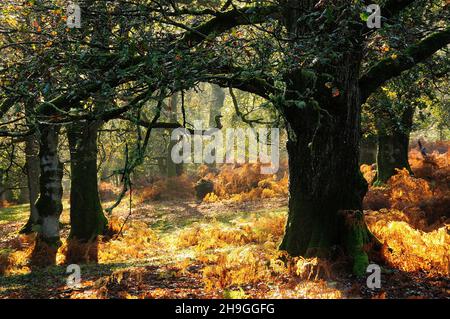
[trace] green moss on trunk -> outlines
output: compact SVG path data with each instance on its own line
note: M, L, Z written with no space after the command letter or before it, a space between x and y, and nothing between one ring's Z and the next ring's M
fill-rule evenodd
M365 248L369 246L370 241L372 240L364 220L363 213L360 211L343 211L341 214L344 222L343 225L344 229L343 232L345 235L344 239L345 243L345 249L352 260L353 266L352 270L355 275L362 276L366 273L367 266L369 265L369 258Z
M339 68L339 72L336 76L336 83L341 92L338 97L327 91L324 81L320 76L306 76L305 72L296 73L289 78L290 92L302 92L307 89L318 89L315 103L306 103L301 107L281 105L288 130L288 139L287 148L289 159L289 212L285 235L279 248L295 256L307 256L332 257L342 251L352 262L353 273L360 276L365 272L369 258L365 250L370 240L369 233L362 217L362 201L367 191L367 185L359 169L360 115L360 104L357 80L359 73L357 57L353 55L345 58ZM350 224L341 212L359 212L361 216ZM294 93L285 100L295 100L299 97Z
M71 206L70 212L71 222L71 227L70 238L74 238L79 241L86 242L95 240L98 235L103 234L107 225L107 220L103 212L98 191L97 168L97 130L102 123L92 122L86 123L75 123L70 126L68 130L68 137L71 156L71 192L70 196Z

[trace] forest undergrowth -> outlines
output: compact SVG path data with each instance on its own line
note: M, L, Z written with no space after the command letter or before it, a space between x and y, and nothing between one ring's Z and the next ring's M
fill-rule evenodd
M83 281L81 288L69 289L65 284L65 270L67 246L65 238L57 254L57 266L46 270L34 268L30 261L35 236L14 235L21 222L2 220L2 225L10 232L0 243L0 297L44 297L53 296L69 298L343 298L449 297L450 293L449 275L450 269L450 155L448 142L445 153L429 146L430 153L425 159L416 148L410 151L410 164L415 176L410 176L406 170L400 170L383 186L371 187L364 201L365 219L370 229L384 245L383 285L381 289L372 291L365 287L365 280L348 275L346 260L339 258L330 261L316 258L289 257L278 250L286 220L286 207L275 209L251 209L253 203L287 197L288 179L285 164L277 175L268 177L260 174L258 164L247 164L237 167L226 166L216 171L204 166L199 169L198 178L205 178L214 182L214 191L207 194L202 203L196 203L193 189L194 179L184 175L167 181L161 180L136 192L135 205L128 222L124 224L128 211L126 203L119 207L120 213L110 219L110 236L101 238L95 243L98 256L98 264L93 263L82 266ZM202 214L169 227L162 227L158 220L162 216L154 202L169 206L167 191L183 201L192 201L196 210L214 204L207 215ZM375 166L362 165L361 172L370 183L375 175ZM247 203L244 212L229 208L235 203ZM38 283L34 289L27 289L31 279ZM109 189L103 184L104 191Z

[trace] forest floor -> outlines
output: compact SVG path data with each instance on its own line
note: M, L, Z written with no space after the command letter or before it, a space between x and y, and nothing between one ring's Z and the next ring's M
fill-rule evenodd
M33 269L27 266L26 256L33 240L26 236L17 237L17 232L27 219L27 206L13 207L1 214L0 249L13 251L9 247L20 248L13 253L14 265L6 275L0 277L0 298L448 298L450 294L450 281L448 277L434 274L426 271L403 271L386 265L382 269L382 288L374 290L367 288L365 279L358 279L348 274L338 260L335 264L318 260L297 260L287 266L277 262L277 246L281 237L286 215L286 198L260 201L237 203L203 203L175 201L141 205L133 209L122 236L99 244L99 263L81 265L82 282L80 288L67 288L64 256L58 256L60 265L43 269ZM125 206L115 213L118 228L130 212ZM68 214L66 209L63 215L64 235L68 232Z
M95 246L97 260L81 265L81 285L72 289L66 285L67 245L66 240L69 230L69 204L64 200L64 211L61 219L63 244L57 253L57 265L45 268L33 267L30 258L34 243L34 235L25 236L16 234L28 218L28 207L24 205L0 208L0 298L424 298L450 298L450 155L437 153L425 161L414 151L409 157L415 176L410 176L406 170L400 171L383 186L371 187L364 201L365 219L372 232L384 243L381 288L372 290L367 287L366 278L357 278L349 274L348 263L343 257L332 260L294 258L286 256L277 249L283 235L287 212L287 177L257 177L248 167L225 169L215 177L215 191L200 203L191 198L172 194L177 200L161 198L154 186L136 191L136 201L130 210L125 199L110 217L110 228L116 235L111 238L101 238ZM366 179L370 182L375 173L373 166L362 165L361 169ZM182 188L169 181L166 186L156 183L166 194L170 189L178 191Z

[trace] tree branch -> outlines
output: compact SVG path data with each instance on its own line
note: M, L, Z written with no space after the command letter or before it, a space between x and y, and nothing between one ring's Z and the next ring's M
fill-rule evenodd
M211 75L206 81L216 84L224 88L228 88L230 87L251 93L259 96L268 100L269 100L271 95L274 95L278 93L282 93L281 90L277 89L274 85L272 80L268 78L258 77L246 78L240 77L239 72L234 74L229 75L223 74Z
M361 97L363 102L375 91L387 81L399 75L403 72L424 61L436 52L450 43L450 26L445 29L432 34L415 44L411 46L403 52L399 53L395 56L392 56L381 60L375 65L365 74L360 79L360 85Z
M4 116L14 104L16 101L16 99L12 98L6 98L0 105L0 118Z
M212 36L220 34L237 26L261 23L267 21L268 16L276 14L279 10L279 6L272 5L272 6L236 8L225 12L220 12L213 18L197 27L191 31L185 33L182 40L188 45L192 45L200 42Z
M186 31L181 39L175 42L173 46L182 45L187 45L192 46L198 44L212 36L216 36L234 27L241 25L246 25L254 23L260 23L266 21L268 15L271 15L277 12L278 6L272 6L256 7L252 6L239 9L234 9L221 13L207 21L191 31ZM54 113L56 109L67 109L85 99L101 89L101 83L91 81L77 91L60 95L49 102L45 102L39 105L36 111L37 114L49 115ZM123 79L113 78L107 82L112 88L132 80L132 78ZM146 57L142 57L122 63L125 67L136 65L148 58ZM123 112L119 111L118 115Z

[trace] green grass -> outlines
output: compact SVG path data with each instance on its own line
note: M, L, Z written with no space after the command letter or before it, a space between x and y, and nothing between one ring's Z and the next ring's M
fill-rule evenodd
M22 296L46 298L56 296L61 292L54 288L63 287L67 277L66 266L53 266L43 269L32 269L31 273L0 276L0 298L7 296ZM176 236L178 230L190 227L195 223L206 224L213 222L218 222L225 225L231 225L235 223L237 219L243 221L250 220L255 217L257 218L269 212L274 213L278 213L285 212L285 209L279 209L272 211L265 209L254 211L237 211L224 209L213 216L194 215L190 216L178 216L175 214L170 218L166 218L165 212L159 212L158 207L153 220L149 225L153 229L158 232L161 237L171 240ZM138 267L155 266L162 266L174 263L195 254L194 254L190 248L174 253L165 252L161 255L138 260L133 259L122 262L121 261L102 264L88 264L82 265L82 280L96 280L109 275L116 271ZM0 225L19 221L26 222L29 212L29 206L25 204L6 208L0 210ZM67 202L64 202L65 214L64 220L68 220L67 211L69 206ZM7 255L13 251L5 247L0 253Z
M21 204L23 205L18 205L5 208L0 208L0 224L8 222L11 222L26 221L29 215L29 204Z
M29 217L29 204L19 204L21 205L16 205L4 208L0 208L0 225L12 222L26 222ZM70 208L69 202L67 199L63 199L63 204L64 210L61 218L64 225L69 222L68 215L68 211Z

